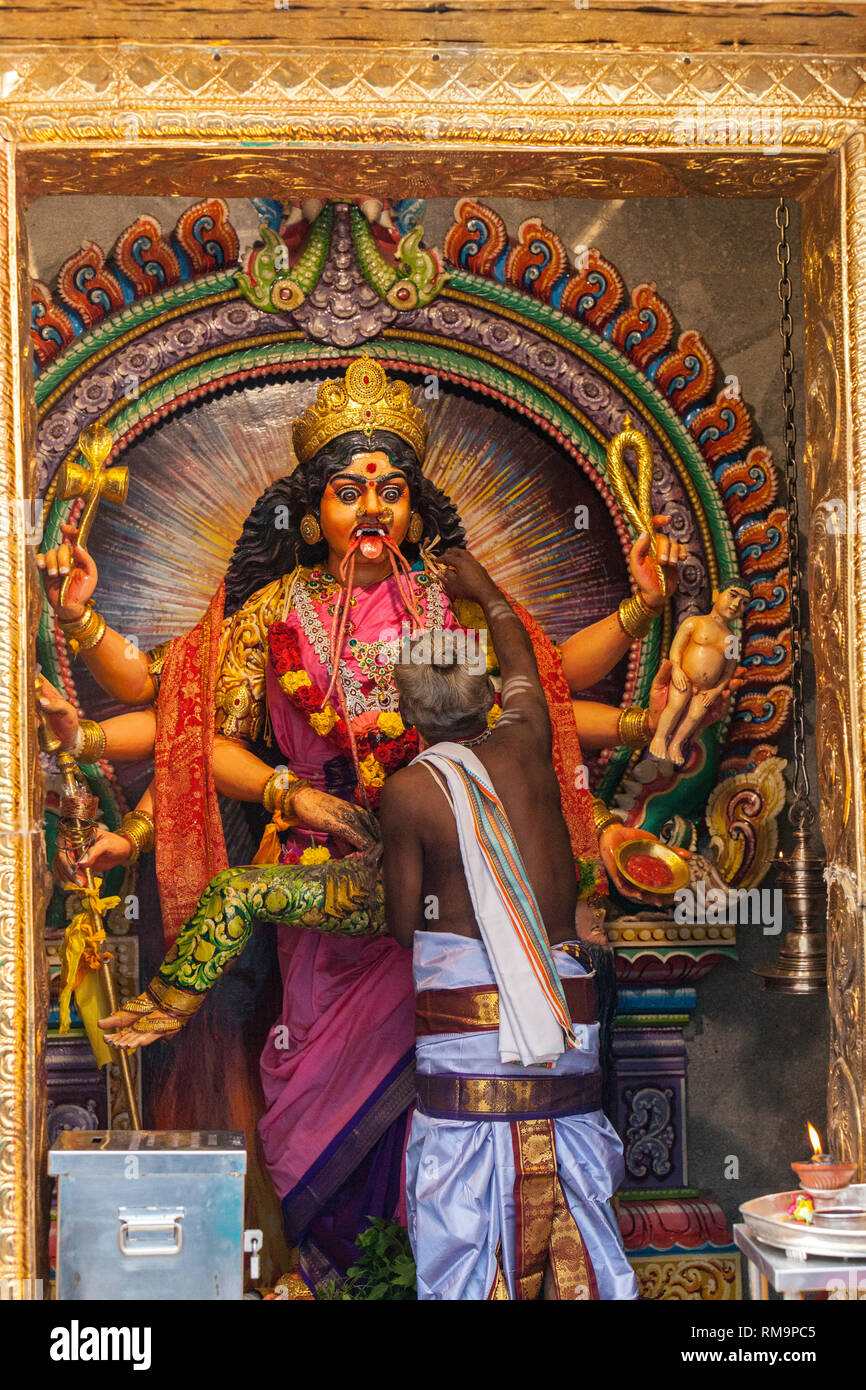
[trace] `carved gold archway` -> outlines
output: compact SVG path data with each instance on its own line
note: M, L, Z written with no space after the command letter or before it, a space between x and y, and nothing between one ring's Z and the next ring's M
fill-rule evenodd
M34 554L16 500L33 497L33 410L23 209L42 193L113 193L324 196L457 196L469 189L485 196L763 196L781 192L803 200L808 416L806 463L810 519L809 556L819 699L821 818L829 865L832 1038L830 1109L834 1147L864 1163L865 1045L863 889L866 873L866 496L866 85L856 60L757 51L692 53L515 50L444 51L435 63L429 48L244 46L155 45L99 43L6 47L0 59L0 420L4 500L13 525L0 550L0 600L5 640L0 647L0 1094L0 1277L31 1278L38 1274L45 995L39 931L45 898L34 713L28 664L39 610Z

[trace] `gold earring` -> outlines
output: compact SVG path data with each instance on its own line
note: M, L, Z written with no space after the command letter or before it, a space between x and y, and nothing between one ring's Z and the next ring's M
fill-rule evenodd
M303 517L300 524L300 531L302 538L307 545L312 546L316 545L321 539L322 534L318 519L313 513L308 512Z
M418 543L421 539L424 533L424 522L420 515L417 511L413 511L411 515L408 531L408 539L413 543Z

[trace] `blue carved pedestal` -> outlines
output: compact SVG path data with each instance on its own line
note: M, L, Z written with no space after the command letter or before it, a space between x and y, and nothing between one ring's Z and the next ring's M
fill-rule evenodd
M619 1197L620 1222L627 1250L644 1298L721 1300L741 1298L741 1261L724 1216L713 1196L689 1187L686 1087L687 1043L683 1033L698 1005L694 984L722 959L737 957L734 926L681 925L657 912L634 917L620 917L608 923L608 934L615 953L619 997L612 1042L613 1081L611 1101L613 1118L625 1146L626 1179Z

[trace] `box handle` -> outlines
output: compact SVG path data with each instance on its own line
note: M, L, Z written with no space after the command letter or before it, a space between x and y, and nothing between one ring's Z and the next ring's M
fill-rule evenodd
M135 1209L123 1207L117 1209L119 1225L118 1234L118 1246L123 1256L174 1256L181 1252L183 1244L183 1229L182 1224L185 1213L184 1208L162 1209L155 1208ZM168 1234L169 1239L160 1241L137 1238L140 1233L159 1233Z

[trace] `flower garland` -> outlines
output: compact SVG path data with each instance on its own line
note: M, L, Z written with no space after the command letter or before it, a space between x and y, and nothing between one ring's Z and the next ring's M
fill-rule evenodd
M342 754L351 757L351 742L345 718L329 701L324 702L325 690L314 683L302 664L297 634L286 622L273 623L269 632L270 660L281 688L293 704L306 718L314 732L331 743ZM375 727L355 738L359 767L367 802L373 810L378 808L382 787L388 775L409 763L420 752L420 741L416 728L406 728L398 712L379 712ZM494 728L502 712L499 694L487 717L488 727ZM356 787L353 799L359 804L365 804L361 789Z
M292 703L306 718L314 732L332 744L341 753L351 757L351 741L345 718L329 701L323 703L325 691L315 684L303 666L296 632L285 621L271 625L269 636L270 661L282 689ZM381 711L374 727L355 738L362 781L367 793L367 801L373 809L377 807L386 776L409 762L421 750L417 730L405 727L398 713ZM356 788L354 798L360 805L365 803L360 787Z

